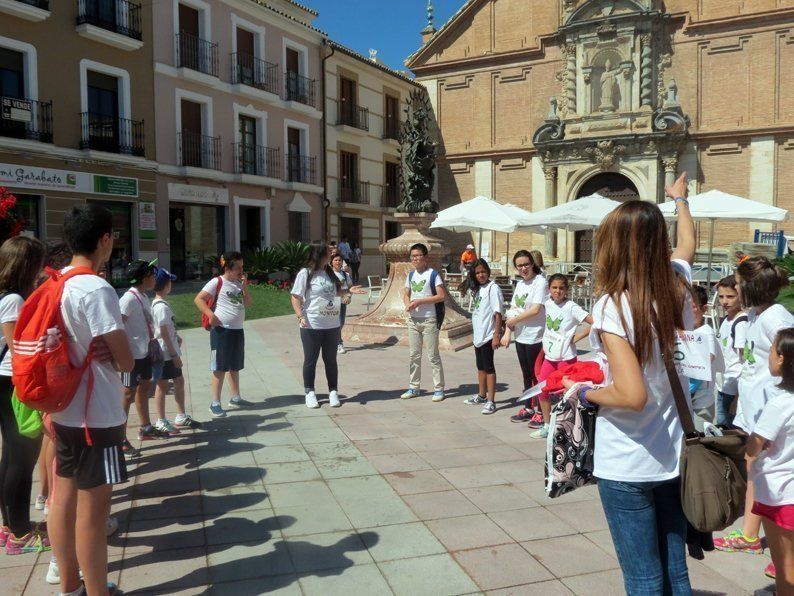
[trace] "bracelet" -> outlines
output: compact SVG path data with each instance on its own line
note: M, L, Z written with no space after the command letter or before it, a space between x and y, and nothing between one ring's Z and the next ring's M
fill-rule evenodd
M298 320L300 321L300 320L304 319L304 316L300 314L298 315L296 315Z
M589 408L590 407L594 407L595 405L587 400L586 396L586 392L593 389L593 387L588 385L583 385L578 391L578 396L580 403L583 407Z

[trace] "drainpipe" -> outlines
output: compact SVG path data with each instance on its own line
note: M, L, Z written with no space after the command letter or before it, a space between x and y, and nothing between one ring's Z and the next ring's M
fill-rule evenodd
M327 183L328 179L327 174L327 164L326 131L327 120L326 109L327 105L326 98L326 60L335 54L335 47L329 45L327 39L323 39L323 47L330 47L331 53L326 55L322 59L322 72L321 85L322 107L322 152L323 192L322 207L323 229L323 241L327 242L330 241L329 234L329 210L330 202L328 198L328 194Z

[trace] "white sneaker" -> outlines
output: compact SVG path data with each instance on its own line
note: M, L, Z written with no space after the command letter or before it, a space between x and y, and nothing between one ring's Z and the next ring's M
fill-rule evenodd
M320 407L315 393L314 391L311 391L306 394L305 401L306 407L312 409L316 409Z
M484 406L481 412L481 413L486 415L494 413L496 410L495 403L491 401L487 401Z
M331 407L340 407L341 403L338 396L338 391L334 390L329 392L329 402Z
M58 566L56 561L53 557L49 563L48 570L45 579L46 583L53 585L56 585L60 583L60 576Z
M106 536L109 537L115 533L118 529L119 525L117 518L112 516L108 516L106 524Z
M36 499L35 504L34 506L35 510L44 510L44 508L46 504L47 497L43 495L38 495Z
M345 347L341 344L339 344L337 349L337 353L340 354L345 354L346 352L346 351Z

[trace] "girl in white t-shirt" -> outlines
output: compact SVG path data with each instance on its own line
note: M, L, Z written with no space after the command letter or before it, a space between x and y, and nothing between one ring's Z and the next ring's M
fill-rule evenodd
M593 471L624 579L626 594L691 594L686 559L687 522L681 506L679 460L683 435L663 357L673 355L677 329L692 329L691 299L687 298L696 243L694 226L686 198L687 182L685 173L664 191L675 200L677 211L677 247L671 254L666 222L655 202L637 200L624 202L607 216L596 234L595 284L602 296L594 307L590 341L605 372L605 386L599 390L563 379L584 405L598 404ZM678 376L682 391L687 385L686 378Z
M768 545L771 551L773 562L765 570L766 575L776 578L777 594L794 594L794 327L779 331L771 347L768 362L771 376L782 379L779 383L770 380L765 389L769 397L755 425L753 433L747 443L746 452L750 476L755 486L753 513L761 516Z
M322 353L329 391L329 402L332 407L339 407L337 353L341 340L341 326L340 315L342 299L349 299L350 294L362 294L366 292L361 286L352 286L345 289L330 264L331 254L328 244L313 246L306 266L297 275L291 291L291 302L299 324L300 336L304 354L303 373L306 407L315 409L319 407L314 385L317 361Z
M580 323L593 324L593 318L580 306L568 298L569 284L568 278L561 274L555 274L548 278L550 297L544 304L546 320L543 342L544 357L538 377L538 382L544 381L555 371L564 366L569 366L577 362L576 343L589 334L589 326L577 332ZM529 435L533 438L546 438L548 434L548 426L550 421L551 403L549 393L540 393L539 400L543 419L541 426Z
M251 406L250 402L241 398L239 386L239 371L244 368L244 332L245 308L252 305L252 297L248 288L249 283L244 271L243 255L236 251L224 253L220 258L221 275L210 280L193 300L197 307L210 320L211 378L211 400L210 411L213 417L225 417L226 413L221 405L221 395L224 378L228 378L231 395L228 408L237 408Z
M333 254L331 261L331 266L333 270L334 274L341 284L343 290L347 291L353 284L351 276L348 272L344 271L344 266L345 262L340 252L338 252ZM347 306L350 302L350 298L347 294L341 299L340 310L340 334L337 352L341 354L346 353L341 335L341 332L344 326L346 315L346 310Z

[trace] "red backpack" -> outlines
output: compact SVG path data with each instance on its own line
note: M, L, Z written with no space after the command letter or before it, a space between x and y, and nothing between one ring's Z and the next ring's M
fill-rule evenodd
M62 411L70 404L80 384L85 371L89 370L86 402L86 415L93 386L93 376L90 364L93 355L91 349L84 363L78 367L73 366L69 357L68 342L69 335L61 313L61 302L65 281L79 275L97 275L92 269L85 267L76 267L63 274L50 268L46 270L50 277L30 295L20 311L16 324L14 336L14 349L12 361L13 382L18 400L30 408L48 413Z
M214 312L217 306L217 302L220 294L223 283L223 277L218 275L216 290L214 296L210 299L206 301L208 307ZM201 326L206 330L211 330L212 326L210 322L210 318L206 314L202 313L201 318Z

